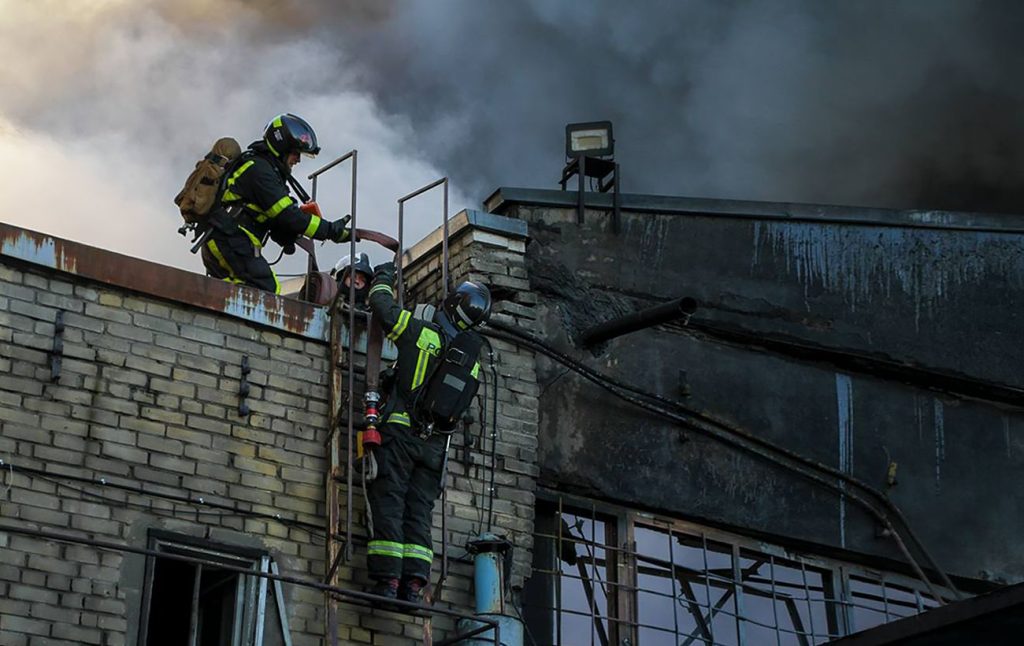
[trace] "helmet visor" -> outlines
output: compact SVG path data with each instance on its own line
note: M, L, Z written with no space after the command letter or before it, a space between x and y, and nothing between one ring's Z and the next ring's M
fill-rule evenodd
M307 157L314 158L320 151L314 132L302 124L294 129L293 136L295 140L296 150Z

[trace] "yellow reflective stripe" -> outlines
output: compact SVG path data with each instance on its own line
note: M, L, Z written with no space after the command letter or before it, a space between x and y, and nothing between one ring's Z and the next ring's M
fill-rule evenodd
M418 357L413 379L409 390L414 390L421 386L425 378L425 372L428 360L429 354L426 350L420 350Z
M395 325L393 327L391 331L386 336L388 339L394 341L398 339L406 329L411 319L411 313L407 310L402 310Z
M431 548L423 546L411 544L404 545L403 558L412 558L426 561L426 562L431 563L433 559L433 552Z
M476 379L479 379L480 365L477 361L473 367L471 372L471 376Z
M368 555L374 555L389 556L402 559L405 546L399 542L372 540L368 542Z
M222 196L222 202L232 202L242 200L241 196L230 189L235 183L238 178L250 167L254 164L254 160L249 160L240 166L228 179L226 183L226 188ZM246 206L254 208L251 204Z
M274 281L275 286L274 290L274 294L281 294L281 285L279 280L272 268L271 269L271 275Z
M286 195L280 199L262 214L267 218L273 218L286 208L294 203L294 201L291 197Z
M315 235L319 227L321 222L321 218L315 215L311 215L309 223L303 234L305 236L311 238Z
M400 412L393 412L388 417L384 423L391 423L411 427L411 422L408 414Z
M385 283L381 283L372 287L368 293L367 297L371 296L377 292L382 291L386 291L390 293L393 298L394 296L394 292L393 288L389 285Z
M441 345L440 337L432 329L424 327L421 331L416 343L420 351L418 357L410 390L414 390L421 386L425 378L425 374L430 355L436 355L440 351Z
M215 241L211 239L207 243L207 247L213 255L222 269L226 271L231 279L237 279L236 274L226 260L222 253L217 246Z
M273 121L272 125L275 127L280 127L283 125L282 120L279 116L278 118L277 118Z
M227 182L227 186L229 187L233 186L236 180L250 167L254 164L254 160L249 160L237 169L230 177Z
M237 227L248 237L257 250L260 250L262 247L260 240L252 233L242 226Z

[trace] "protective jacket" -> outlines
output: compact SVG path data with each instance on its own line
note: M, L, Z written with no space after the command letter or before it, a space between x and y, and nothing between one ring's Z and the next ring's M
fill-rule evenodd
M203 249L204 264L211 275L231 282L249 284L279 294L280 285L274 272L262 257L262 249L269 237L287 249L300 235L320 240L328 240L330 227L314 214L308 214L299 209L298 202L290 196L286 181L291 172L288 165L272 153L263 141L255 141L228 169L219 208L209 219L213 230Z
M387 337L397 345L398 353L395 379L382 412L381 445L373 451L378 464L378 476L370 485L367 493L373 517L373 534L368 544L368 569L371 577L379 579L398 578L428 580L433 556L431 529L433 506L442 489L442 468L446 442L445 436L436 433L423 437L423 424L416 417L413 409L417 393L431 373L445 345L441 326L414 318L412 313L396 305L392 286L378 278L371 287L368 298L371 309L379 318ZM479 376L479 364L474 367L474 377Z

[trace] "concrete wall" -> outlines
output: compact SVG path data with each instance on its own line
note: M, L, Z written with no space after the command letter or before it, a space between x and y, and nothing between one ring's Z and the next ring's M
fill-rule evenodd
M527 263L532 286L539 292L538 334L596 368L700 410L884 489L889 462L897 462L897 484L888 491L943 568L962 576L1017 581L1024 577L1023 524L1016 511L1024 502L1020 488L1007 487L1024 464L1024 393L1019 366L1024 355L1018 332L1024 298L1024 223L1020 217L990 218L968 214L915 213L625 196L620 232L612 232L608 210L588 210L583 225L576 224L575 194L502 188L488 203L494 210L530 223ZM550 486L839 550L902 560L891 542L877 538L877 524L838 496L757 459L625 405L545 360L538 362L542 392L540 460L544 482ZM614 340L592 351L578 348L578 332L597 322L684 294L698 298L701 306L690 327L666 326ZM592 203L608 205L608 196L587 196Z

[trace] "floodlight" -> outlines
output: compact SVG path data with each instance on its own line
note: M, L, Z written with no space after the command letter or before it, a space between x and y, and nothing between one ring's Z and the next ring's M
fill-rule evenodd
M569 124L566 127L566 157L573 158L582 156L593 157L601 157L613 155L614 143L612 131L612 123L608 121Z

